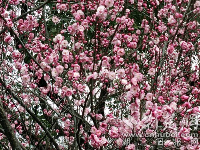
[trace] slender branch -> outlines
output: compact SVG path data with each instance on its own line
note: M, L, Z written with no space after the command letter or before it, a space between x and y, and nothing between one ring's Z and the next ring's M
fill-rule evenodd
M61 150L60 149L58 145L55 141L54 139L48 130L43 124L31 110L26 107L26 106L21 99L22 98L20 98L13 93L10 88L7 88L7 86L4 81L0 78L0 82L5 89L6 87L7 92L15 99L17 100L20 105L26 109L26 110L31 116L42 128L46 133L47 135L50 139L54 145L57 150Z
M9 121L8 120L5 112L2 106L2 103L0 103L0 116L1 120L0 118L0 123L4 130L4 133L8 139L10 143L13 150L21 150L21 146L19 142L16 137L14 132Z
M22 18L28 14L30 14L30 13L40 9L41 8L51 1L52 0L47 0L47 1L35 8L25 13L24 13L20 16L13 20L16 21Z
M30 53L27 49L22 41L18 36L13 29L14 28L9 28L8 29L10 32L10 34L11 32L20 43L21 44L24 51L25 52L29 55L34 62L43 70L43 72L47 73L49 75L54 82L56 80L52 77L51 73L44 71L44 70L37 61ZM1 18L6 22L7 22L5 18L0 14L0 18Z

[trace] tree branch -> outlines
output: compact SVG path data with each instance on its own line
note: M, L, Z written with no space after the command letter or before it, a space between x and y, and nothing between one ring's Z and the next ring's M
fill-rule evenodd
M54 139L48 130L43 124L31 110L26 107L26 106L19 97L14 94L11 90L12 89L7 88L7 86L4 81L0 78L0 82L2 85L13 98L17 100L20 105L26 109L26 110L31 116L42 128L46 133L47 135L50 139L54 145L57 150L61 150L60 149L58 145L55 141Z
M15 134L11 126L9 121L8 120L5 112L2 106L2 104L0 101L0 116L1 120L0 118L0 123L4 130L4 133L8 139L10 143L13 150L21 150L21 146L15 135Z

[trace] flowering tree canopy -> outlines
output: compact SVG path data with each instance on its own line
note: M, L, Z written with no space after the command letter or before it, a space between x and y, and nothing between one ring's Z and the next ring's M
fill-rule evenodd
M28 149L80 149L103 149L107 150L120 149L134 150L167 149L200 149L198 141L199 133L198 121L200 112L200 79L199 75L200 69L200 30L199 26L200 1L196 0L63 0L51 0L0 0L0 113L0 149L11 149L15 150Z

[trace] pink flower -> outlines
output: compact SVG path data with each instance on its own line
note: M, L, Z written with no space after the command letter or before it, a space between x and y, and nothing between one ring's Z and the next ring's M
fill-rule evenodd
M67 50L63 50L62 53L62 55L69 56L69 51Z
M53 56L51 54L50 56L46 56L45 60L44 61L48 64L52 63L53 61Z
M148 101L152 101L153 97L153 94L151 93L147 93L146 98Z
M176 23L176 21L173 16L174 15L170 15L170 17L168 18L168 22L171 26L172 25Z
M78 10L76 13L81 16L84 16L84 12L82 10Z
M97 120L101 120L103 118L102 114L96 114L96 118Z
M80 70L80 66L78 64L74 64L73 67L74 71L78 72Z
M199 113L200 113L200 111L198 107L194 107L192 111L194 114Z
M97 8L96 17L97 15L100 19L105 20L107 16L107 11L105 7L106 6L101 5Z
M81 92L83 92L85 88L82 84L78 84L77 89Z
M126 79L122 79L121 82L122 85L127 85L127 83L128 83Z
M196 1L194 5L194 8L200 7L200 1Z
M118 147L122 147L123 143L123 140L120 138L119 138L114 142L116 143Z
M119 137L118 128L114 126L113 125L109 131L109 134L111 138L118 138Z
M29 33L29 38L31 41L34 37L34 33Z
M183 50L187 50L188 49L188 45L187 42L183 41L182 42L181 40L180 45Z
M79 72L74 72L73 74L73 78L76 80L78 80L78 79L80 76Z
M63 71L64 67L60 65L59 64L56 68L56 70L60 75Z
M73 93L71 89L67 89L65 95L67 96L71 96Z
M21 106L18 107L19 112L24 112L25 109Z
M143 79L143 74L139 73L135 73L134 76L137 80L138 81L142 81Z
M15 58L20 58L21 57L21 53L17 50L15 50L12 52L12 56Z
M168 54L172 54L174 51L174 46L172 44L168 46L167 50Z
M57 16L53 16L52 19L52 20L56 25L60 20Z
M68 41L67 40L63 40L61 43L61 46L65 48L68 46Z
M102 146L106 146L108 143L107 139L105 137L101 137L100 139L99 137L99 145Z
M135 145L133 144L131 144L127 146L126 149L127 150L135 150Z
M181 98L184 102L185 101L189 99L189 96L185 95L182 95Z
M67 73L68 77L72 77L73 75L73 70L69 70Z
M13 38L9 35L5 37L4 41L9 44L12 42Z
M118 77L121 78L125 75L125 70L124 69L120 69L118 70L117 71Z
M24 83L28 83L30 80L30 76L28 75L24 75L22 76L22 80Z
M136 79L135 77L131 79L131 83L135 86L137 85L137 77Z
M155 75L155 68L150 68L148 72L148 74L152 76Z
M171 107L173 111L177 110L177 103L175 102L171 102L170 107Z
M7 24L6 22L7 27L13 27L13 23L11 19L8 19Z
M118 56L122 56L126 53L125 52L123 48L119 48L121 49L118 49L117 54Z
M108 7L108 8L113 6L114 4L114 0L106 0L105 3L106 7Z
M96 130L97 130L96 127L92 126L94 127L91 127L91 133L95 134Z
M109 75L108 75L110 80L114 80L116 77L116 76L115 72L110 72Z
M54 69L53 67L52 71L52 75L53 77L57 77L59 73L58 72L55 67Z
M159 96L158 99L158 101L162 104L166 103L165 102L163 96Z
M95 134L99 137L101 136L101 131L99 130L95 130Z
M153 104L151 101L147 101L146 104L146 109L148 109L152 108Z
M64 39L64 38L61 34L57 34L53 39L54 42L57 43L58 43Z
M131 100L133 96L133 93L130 91L129 90L126 94L126 98L128 101L132 101Z

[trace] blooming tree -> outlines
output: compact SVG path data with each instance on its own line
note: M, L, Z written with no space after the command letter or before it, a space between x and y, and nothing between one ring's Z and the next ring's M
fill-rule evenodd
M148 150L153 149L200 149L198 141L199 131L198 121L200 98L200 52L199 27L200 1L194 0L76 0L49 0L45 1L39 0L0 0L0 113L0 148L17 150L26 149L123 149L131 150L142 149Z

